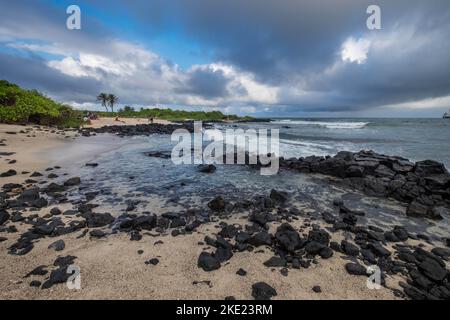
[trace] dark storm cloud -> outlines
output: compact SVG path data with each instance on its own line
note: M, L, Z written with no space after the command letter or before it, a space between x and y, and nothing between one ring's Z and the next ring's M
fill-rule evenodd
M228 96L227 87L228 82L229 84L229 79L224 75L223 71L219 70L214 71L209 69L198 69L193 71L189 74L189 78L186 82L181 85L183 86L175 91L182 93L186 93L196 95L208 99Z
M82 102L91 101L99 91L102 85L97 81L90 78L83 78L67 76L54 69L47 66L44 61L36 57L30 58L14 56L0 53L0 79L4 79L30 89L37 89L41 91L49 93L53 96L59 98L63 98L67 101L75 101Z
M305 87L322 93L321 97L315 97L310 100L280 93L280 103L296 105L300 108L337 110L359 108L450 95L450 73L446 72L450 65L450 48L446 39L450 39L450 3L446 0L417 1L401 0L392 1L328 0L311 1L289 0L274 1L270 0L239 0L217 1L187 0L170 2L156 0L128 3L129 8L142 23L149 34L161 32L169 24L178 24L185 34L195 40L212 47L218 59L253 73L261 82L290 87L297 87L299 79ZM351 36L356 38L371 34L366 27L366 9L369 4L377 4L381 7L383 31L374 31L380 38L396 30L414 28L410 43L404 43L404 48L393 46L394 52L387 51L376 55L369 52L367 65L351 65L330 76L322 73L339 58L339 51L344 41ZM429 38L428 42L414 51L408 48L417 46L422 37ZM395 35L401 39L402 33ZM315 78L309 75L318 74Z
M74 50L80 51L84 50L101 54L108 54L108 45L114 37L114 34L107 29L97 20L86 14L82 14L82 29L75 31L66 29L66 20L68 16L64 7L57 8L50 5L39 0L21 0L19 1L9 1L6 3L2 3L2 10L0 10L0 34L5 33L12 38L19 41L36 40L39 42L46 42L64 44L64 48L69 51Z
M2 55L0 75L6 74L5 65L12 78L31 87L49 88L51 94L58 94L66 99L77 96L77 103L100 86L104 88L114 80L114 88L123 95L122 101L142 99L149 103L189 101L192 96L218 100L221 106L238 105L255 106L260 110L272 107L280 112L306 111L310 112L351 111L450 95L450 11L450 2L446 0L266 0L172 0L130 1L90 0L85 4L118 18L122 15L132 19L140 40L174 33L184 42L191 42L213 54L213 61L228 65L238 72L244 72L257 82L278 88L276 100L270 103L258 99L260 91L227 77L220 71L214 72L207 68L194 69L169 77L175 83L173 87L164 83L158 86L157 74L164 79L164 71L173 67L168 65L160 68L154 62L140 73L140 77L100 74L100 81L85 77L77 78L63 75L58 71L50 68L38 57L21 58ZM0 31L7 30L13 39L37 39L60 44L59 47L73 52L82 51L107 57L115 62L117 57L111 54L113 33L87 14L83 15L83 32L73 33L64 28L66 15L64 10L56 9L41 1L7 1L0 12ZM368 39L371 43L365 63L345 62L341 60L340 51L344 42L351 37ZM381 8L383 30L369 31L366 27L366 9L369 4L378 4ZM18 65L19 73L15 74L7 63L23 64L43 74L41 78ZM254 99L246 99L247 94Z

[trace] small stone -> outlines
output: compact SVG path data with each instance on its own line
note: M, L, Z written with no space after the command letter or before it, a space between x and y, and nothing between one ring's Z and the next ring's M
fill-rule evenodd
M104 231L96 229L96 230L89 231L91 232L89 233L91 237L96 238L102 238L106 236L107 235Z
M244 269L240 268L236 273L236 274L241 276L245 276L247 273Z
M61 239L54 242L48 246L48 249L54 249L56 251L60 251L64 250L65 246L65 242Z
M150 264L153 265L157 265L159 263L159 259L155 258L153 258L149 260L144 263L148 265Z
M60 209L57 207L55 207L50 210L50 214L53 216L60 215L62 213Z

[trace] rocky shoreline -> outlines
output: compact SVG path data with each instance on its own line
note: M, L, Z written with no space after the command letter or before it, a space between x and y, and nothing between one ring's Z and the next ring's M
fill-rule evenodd
M128 125L124 125L104 126L100 128L93 128L89 127L80 129L79 132L82 136L88 137L92 135L103 133L115 134L122 137L137 136L147 136L153 134L170 134L177 129L184 129L192 133L194 130L194 125L192 121L187 121L174 124L146 124Z
M262 264L286 278L297 270L311 270L313 266L331 258L344 259L346 273L364 279L370 274L369 266L377 265L382 271L382 285L398 297L414 299L450 299L450 273L448 267L450 238L442 238L442 245L430 242L425 235L413 233L399 225L387 230L359 223L366 213L350 208L342 198L336 198L330 211L317 212L321 218L317 219L294 205L294 195L276 188L247 200L235 201L228 195L217 196L200 207L165 213L160 215L138 211L132 206L116 217L110 213L97 211L100 205L95 201L102 191L85 189L79 176L66 177L61 173L62 167L50 167L45 170L26 174L28 178L22 183L3 183L0 195L0 242L15 239L7 249L9 255L26 258L40 241L73 234L88 241L106 240L114 234L126 234L131 242L166 234L172 237L184 237L197 233L201 226L210 224L216 226L218 233L205 235L198 245L202 250L194 264L206 273L213 273L230 263L239 253L248 252L255 255L262 251L269 251L273 256ZM333 157L312 157L296 159L280 159L280 165L283 170L326 175L338 178L337 183L360 190L371 196L390 197L408 205L407 214L416 217L436 219L448 215L450 188L449 174L443 165L430 160L414 163L399 157L390 157L366 151L356 153L342 152ZM52 266L41 265L33 267L23 278L32 279L28 285L46 290L58 284L65 283L70 276L67 272L69 266L78 260L74 255L58 255ZM99 133L110 133L123 136L170 132L174 129L157 125L142 125L130 127L122 126L97 129L82 129L81 134L86 136ZM249 289L255 299L269 299L278 295L280 290L263 281L256 281ZM48 250L60 253L67 249L64 240L60 239L49 244ZM392 276L402 277L398 287L389 287L385 280ZM199 166L199 174L215 174L214 166ZM155 266L161 262L157 256L146 260L146 265ZM77 199L68 198L68 193L76 189L82 196ZM240 267L235 274L240 277L246 277L248 271ZM229 222L236 216L242 216L241 223ZM318 284L312 290L319 295L322 290ZM183 127L189 130L191 124L184 124ZM100 164L88 163L93 168ZM235 299L229 294L225 299Z
M364 191L368 195L380 197L391 197L397 200L408 204L407 215L417 217L424 217L434 219L441 219L443 214L450 214L450 174L442 163L431 160L425 160L414 163L402 157L381 155L371 151L362 151L355 153L343 151L332 157L311 157L295 159L280 159L280 166L304 173L317 173L342 178L342 183L356 189Z

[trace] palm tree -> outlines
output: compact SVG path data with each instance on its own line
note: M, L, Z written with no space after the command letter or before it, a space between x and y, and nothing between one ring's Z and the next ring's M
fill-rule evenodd
M108 97L108 101L111 108L111 111L114 112L114 104L116 104L119 100L119 98L113 94L109 94Z
M100 93L97 97L97 101L101 102L102 106L105 107L105 108L108 113L108 109L107 104L109 101L109 95L105 93Z

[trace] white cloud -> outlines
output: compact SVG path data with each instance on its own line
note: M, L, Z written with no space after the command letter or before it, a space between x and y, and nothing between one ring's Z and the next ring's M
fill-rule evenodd
M351 63L355 62L358 64L362 64L366 62L367 58L367 54L368 54L371 43L368 39L361 38L357 40L351 37L346 40L342 46L341 51L341 57L342 61Z
M53 60L48 62L47 64L51 67L60 71L60 72L70 76L79 77L85 77L90 76L88 72L87 72L80 63L81 62L76 60L71 57L65 57L64 59L60 60ZM98 79L97 77L94 78Z
M382 107L388 108L397 109L431 109L450 108L450 96L446 96L444 97L432 98L415 101L407 102L396 104L386 105Z

